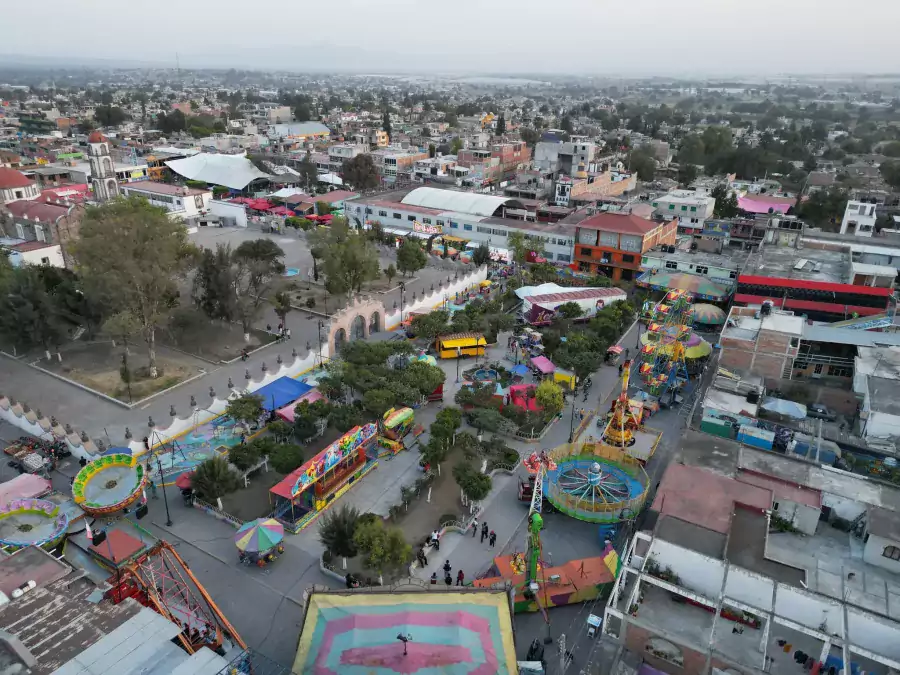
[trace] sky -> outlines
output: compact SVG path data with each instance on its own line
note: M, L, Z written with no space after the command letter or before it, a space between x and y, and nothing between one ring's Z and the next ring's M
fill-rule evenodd
M120 0L42 0L38 2L14 2L5 7L1 54L63 59L75 66L93 59L175 65L176 51L182 68L236 68L311 71L574 74L663 76L881 73L900 72L900 50L895 47L895 31L900 22L899 0L639 0L370 0L251 2L245 0L124 2Z

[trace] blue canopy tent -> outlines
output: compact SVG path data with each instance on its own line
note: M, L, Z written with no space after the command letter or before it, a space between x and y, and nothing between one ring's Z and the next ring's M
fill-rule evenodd
M523 377L525 376L530 372L527 366L523 364L519 364L514 366L510 371L513 376Z
M285 376L280 378L252 393L263 398L262 406L265 411L270 412L278 409L298 399L313 389L313 387L303 382Z

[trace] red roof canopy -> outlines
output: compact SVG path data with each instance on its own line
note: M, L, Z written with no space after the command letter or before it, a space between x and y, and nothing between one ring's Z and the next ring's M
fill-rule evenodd
M0 167L0 189L8 189L31 186L34 182L18 170L10 168L4 167Z

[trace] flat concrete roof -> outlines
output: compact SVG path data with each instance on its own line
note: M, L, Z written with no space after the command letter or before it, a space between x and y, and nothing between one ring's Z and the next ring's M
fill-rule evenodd
M727 539L727 535L703 527L672 516L665 516L659 519L654 530L654 536L720 560L724 559L725 548Z
M808 488L775 477L744 470L740 470L737 476L737 480L766 489L770 489L776 498L819 509L822 503L821 491Z
M759 250L748 258L741 274L756 276L835 283L850 283L850 256L848 251L832 251L821 249L783 247L777 246L761 246Z
M878 507L870 507L867 511L867 521L866 528L867 532L896 542L900 542L900 514Z
M868 377L868 387L870 395L870 405L872 411L881 412L893 415L900 415L900 380L891 378L880 377L872 375Z

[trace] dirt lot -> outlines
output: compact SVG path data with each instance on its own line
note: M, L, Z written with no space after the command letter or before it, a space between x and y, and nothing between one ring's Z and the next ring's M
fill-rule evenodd
M218 362L229 361L239 356L242 349L246 347L251 350L274 341L276 336L261 330L251 329L249 343L245 342L243 332L240 326L236 324L210 320L197 311L192 310L178 313L173 319L171 328L161 332L160 337L161 342L209 361Z

